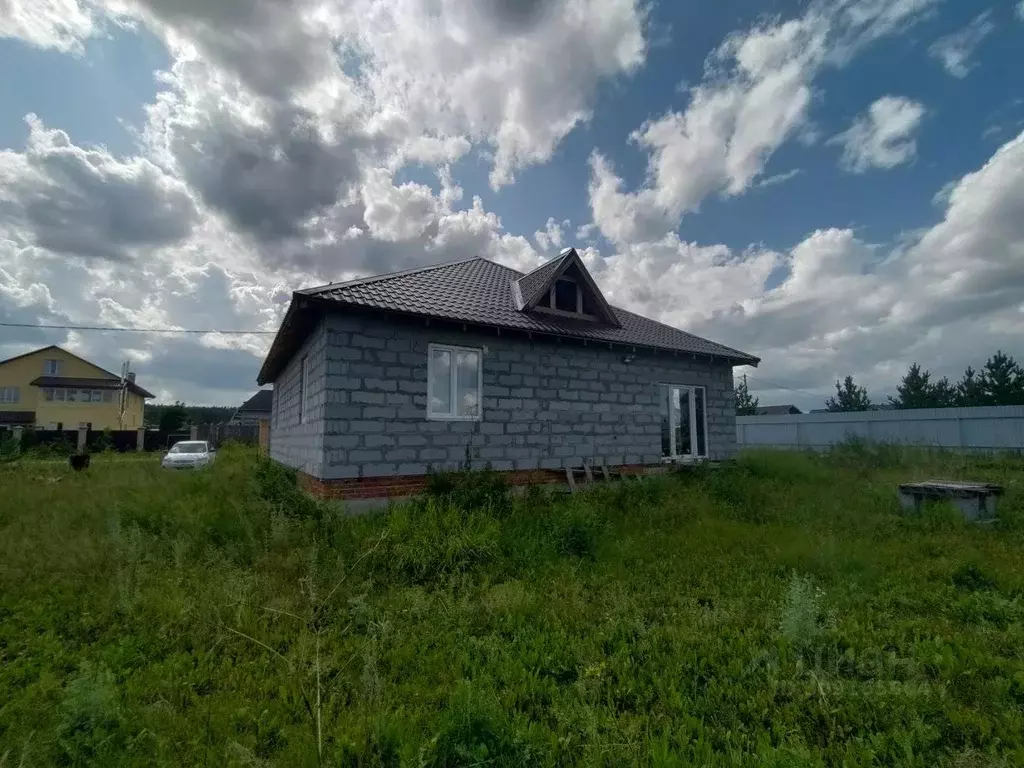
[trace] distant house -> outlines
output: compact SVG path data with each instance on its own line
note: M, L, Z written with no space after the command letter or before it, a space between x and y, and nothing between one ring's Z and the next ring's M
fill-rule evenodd
M130 430L142 427L144 400L155 396L135 383L135 373L129 373L124 385L126 400L124 414L120 416L121 377L57 346L48 346L0 362L0 426L33 426L40 429L57 429Z
M778 405L762 406L757 408L755 414L759 416L772 415L797 415L803 413L799 408L790 404L785 405Z
M228 423L232 425L243 426L257 425L262 421L269 421L271 417L273 400L273 389L261 389L238 408L232 416Z
M512 484L565 481L567 468L602 465L637 475L666 462L729 458L737 449L732 367L758 364L759 358L608 304L575 249L569 248L527 275L481 257L297 291L257 378L260 384L274 383L269 455L299 470L301 484L316 495L357 499L410 494L424 487L428 472L470 465L504 472Z

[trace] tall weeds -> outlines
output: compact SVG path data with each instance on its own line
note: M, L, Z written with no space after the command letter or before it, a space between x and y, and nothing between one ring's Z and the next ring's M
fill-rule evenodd
M645 765L1010 765L1022 762L1024 663L1018 651L1024 581L1020 560L1024 469L1003 459L962 460L961 474L1006 485L1001 524L981 529L936 518L903 518L894 494L897 482L952 471L949 457L904 453L890 463L875 456L750 453L722 470L617 484L570 496L545 487L514 494L490 472L437 477L428 496L374 515L348 516L299 492L291 472L231 448L208 473L166 473L153 463L97 460L86 473L72 473L59 463L21 462L0 468L0 765Z

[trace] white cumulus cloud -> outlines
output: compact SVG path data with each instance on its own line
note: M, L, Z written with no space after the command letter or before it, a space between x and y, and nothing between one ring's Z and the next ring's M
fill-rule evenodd
M730 36L708 59L705 80L691 89L688 107L647 122L632 134L631 140L649 153L647 183L637 192L626 192L607 160L598 153L591 159L592 177L589 189L593 218L604 234L616 243L657 240L677 227L683 215L696 209L709 194L737 195L749 189L764 170L769 158L782 143L808 129L808 112L814 99L813 80L825 66L842 66L864 46L915 21L933 3L929 0L901 0L895 3L876 0L835 0L815 2L800 19L769 21Z
M0 0L0 38L17 38L37 47L54 49L65 52L82 53L83 41L97 32L97 23L89 4L77 0Z
M916 133L925 114L924 106L908 98L891 96L885 96L872 103L867 111L856 118L851 127L828 142L842 146L843 151L840 163L843 168L854 173L862 173L873 168L888 169L911 161L917 153Z

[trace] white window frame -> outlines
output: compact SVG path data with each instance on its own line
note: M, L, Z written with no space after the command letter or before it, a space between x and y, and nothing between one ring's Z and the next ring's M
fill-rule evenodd
M669 392L668 401L670 433L670 456L663 457L663 461L672 461L706 459L709 453L709 436L707 422L708 401L707 396L707 387L703 385L697 385L662 382L659 385L659 412L661 399L661 387L667 388ZM690 443L692 452L687 454L680 454L677 449L673 415L676 408L675 399L672 395L672 389L688 390L690 434ZM703 414L704 454L697 453L698 444L697 433L696 402L695 393L697 389L702 390Z
M482 377L484 354L482 348L438 343L429 343L428 347L427 362L427 389L426 416L428 420L473 422L482 420L483 410L483 390ZM477 354L479 359L477 382L477 414L472 416L465 416L457 415L457 372L456 355L460 352L473 352ZM431 373L431 366L435 350L449 352L451 359L449 374L450 388L450 406L452 410L448 413L434 413L431 409L433 398L433 377Z
M299 412L299 420L302 425L308 422L308 410L307 401L309 382L309 360L308 355L302 357L300 372L300 389Z
M5 404L16 404L20 403L20 386L4 386L0 387L0 403Z
M61 359L44 359L43 374L49 376L60 376L60 369Z

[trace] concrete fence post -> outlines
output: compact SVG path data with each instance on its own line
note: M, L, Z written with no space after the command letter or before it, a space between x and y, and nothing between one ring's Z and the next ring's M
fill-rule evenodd
M145 451L145 429L140 427L137 431L137 446L136 450L139 452Z
M192 425L190 428L190 440L196 440L198 437L198 426Z
M12 437L17 447L16 451L21 452L21 443L23 432L23 427L19 426L15 426L12 430Z
M77 450L80 452L84 452L86 448L88 429L84 427L79 427L77 431Z

